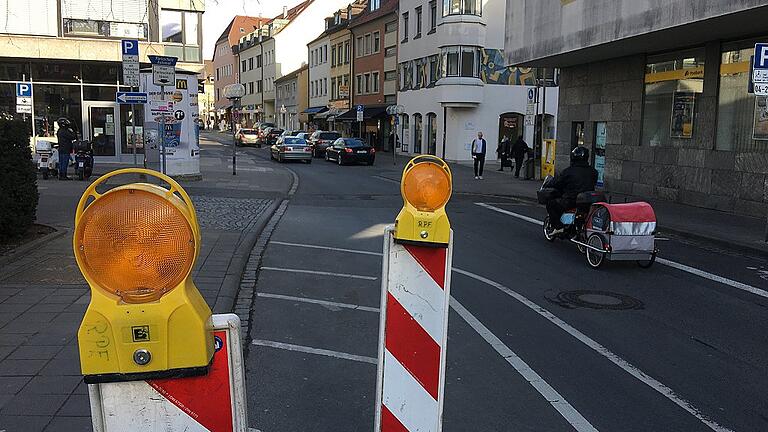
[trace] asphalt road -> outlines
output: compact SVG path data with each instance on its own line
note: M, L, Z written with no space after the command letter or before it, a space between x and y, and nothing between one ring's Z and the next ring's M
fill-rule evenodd
M768 431L768 282L765 278L766 258L673 238L660 243L666 263L644 271L633 263L609 263L599 271L591 270L573 245L545 242L535 219L543 219L543 208L511 199L460 194L452 199L447 210L455 233L452 287L453 306L449 319L444 431ZM250 336L253 341L247 361L250 425L263 432L372 430L374 410L383 228L393 221L402 204L398 183L385 179L398 177L384 153L374 166L340 166L317 159L310 165L292 162L284 167L297 173L300 185L267 245L259 273ZM267 149L243 149L243 153L268 158ZM697 276L683 265L709 272Z

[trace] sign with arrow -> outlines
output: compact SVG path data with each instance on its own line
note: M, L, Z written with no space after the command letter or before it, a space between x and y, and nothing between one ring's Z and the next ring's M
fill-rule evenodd
M175 57L150 55L152 56L148 56L152 64L153 74L153 84L160 86L171 86L175 87L176 83L175 74L175 66L178 59Z
M139 58L139 44L138 40L122 40L121 42L123 77L124 84L131 87L139 87L139 71L140 67Z
M116 92L116 102L119 104L146 104L148 100L148 96L147 93L141 92Z

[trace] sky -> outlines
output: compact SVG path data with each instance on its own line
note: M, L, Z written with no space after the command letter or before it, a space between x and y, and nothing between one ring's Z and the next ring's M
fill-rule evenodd
M204 58L208 60L212 59L216 41L229 23L235 15L244 15L257 16L261 13L263 17L268 18L274 17L281 13L283 6L293 7L301 2L301 0L207 0L205 13L203 15L203 40Z

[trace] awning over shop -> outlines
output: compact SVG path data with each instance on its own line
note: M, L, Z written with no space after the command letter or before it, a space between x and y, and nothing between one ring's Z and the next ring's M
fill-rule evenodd
M318 107L310 107L301 112L304 114L317 114L328 110L328 108L324 106L320 106Z
M381 118L385 118L387 116L386 109L388 107L381 105L383 106L375 106L365 107L364 112L363 119L368 120ZM335 121L352 122L357 121L357 112L356 108L353 108L336 117Z
M324 119L328 117L329 116L333 115L333 112L329 110L327 111L321 112L315 115L314 118L314 119L318 120L319 119Z

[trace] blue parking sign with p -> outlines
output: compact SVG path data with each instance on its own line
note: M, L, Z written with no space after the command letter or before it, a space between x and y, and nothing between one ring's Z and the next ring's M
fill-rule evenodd
M19 97L32 97L32 84L29 82L17 82L16 85L16 96Z
M122 50L122 55L139 55L139 44L138 40L121 40Z

